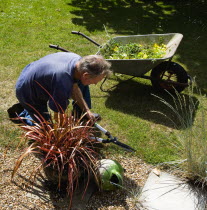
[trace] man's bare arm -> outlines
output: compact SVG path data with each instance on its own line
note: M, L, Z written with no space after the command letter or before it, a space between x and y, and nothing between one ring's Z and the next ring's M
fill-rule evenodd
M87 117L93 121L95 120L95 119L87 104L84 99L81 91L80 88L79 88L77 83L76 82L73 86L72 94L72 98L77 104L83 112L84 114L84 112L87 113Z

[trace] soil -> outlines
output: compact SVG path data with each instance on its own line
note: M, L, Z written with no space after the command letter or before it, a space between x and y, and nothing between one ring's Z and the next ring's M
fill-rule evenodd
M23 161L12 182L11 180L11 176L15 163L21 152L21 151L8 150L5 155L5 149L0 148L0 209L19 209L23 210L30 209L68 209L68 199L63 192L58 191L49 181L43 172L42 172L37 176L33 186L29 184L33 181L30 177L31 171L38 166L39 160L32 155ZM124 157L120 155L109 158L116 160L124 167L125 171L123 188L113 191L106 192L98 191L92 195L84 209L89 210L112 210L110 209L123 210L127 209L132 210L138 209L136 204L139 202L139 194L153 166L148 165L138 158L132 157Z

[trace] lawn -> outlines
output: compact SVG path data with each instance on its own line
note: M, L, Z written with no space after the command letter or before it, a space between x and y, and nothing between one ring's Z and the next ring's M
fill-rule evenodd
M27 1L23 0L0 0L0 55L1 59L0 66L0 95L1 99L0 110L0 145L4 147L9 144L13 149L18 141L21 131L9 121L6 110L13 104L17 102L14 91L15 83L23 67L29 63L43 56L57 51L48 47L49 44L57 44L82 56L96 53L99 49L81 36L70 34L74 30L83 32L102 45L111 37L123 35L146 34L176 32L182 33L184 37L173 60L183 66L192 77L196 76L196 82L204 95L207 90L207 85L204 71L207 65L205 57L206 46L205 35L206 31L205 16L199 13L205 13L206 3L197 4L195 0L188 4L171 1L156 2L152 1L132 1L108 0L104 1L62 0ZM174 128L172 123L162 116L151 111L161 111L173 118L172 112L151 94L156 94L168 100L168 96L159 94L153 89L149 80L137 78L121 83L120 81L130 78L130 76L123 75L113 76L104 84L105 89L117 85L107 92L102 92L98 86L91 86L91 92L93 104L93 111L102 114L103 120L99 123L120 140L134 148L136 152L132 154L125 152L125 156L132 155L141 158L148 163L155 164L179 158L176 149L171 143L177 141L178 130ZM104 152L110 154L123 153L123 150L114 145L108 145ZM196 93L193 97L200 97ZM187 95L187 90L182 93ZM203 103L207 103L206 97ZM199 113L199 106L197 112Z

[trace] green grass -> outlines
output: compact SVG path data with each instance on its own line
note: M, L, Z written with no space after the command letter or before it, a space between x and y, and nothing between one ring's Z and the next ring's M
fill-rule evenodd
M87 40L79 36L70 34L72 30L81 31L99 43L104 44L111 37L122 35L143 34L177 32L184 33L184 38L176 54L175 60L185 67L188 72L193 76L197 75L197 83L204 93L206 93L207 87L204 77L206 62L205 55L206 43L204 37L206 30L202 25L205 21L202 15L198 15L199 19L199 24L196 25L181 15L187 11L188 7L180 3L155 2L151 1L145 3L142 1L128 1L108 0L104 1L62 0L27 1L23 0L1 0L0 5L0 56L1 60L0 65L0 85L1 89L0 94L1 99L0 110L0 145L5 146L8 142L12 142L11 147L15 146L21 133L18 127L14 126L8 119L6 111L9 106L16 102L14 89L15 83L23 67L29 63L43 56L57 51L48 47L49 44L56 44L83 56L96 53L99 49ZM108 92L104 92L100 91L99 86L91 86L91 92L93 104L93 111L102 114L103 120L99 123L108 130L121 141L135 148L137 152L133 154L144 159L148 163L157 163L174 160L178 158L176 149L166 140L166 136L172 141L176 141L176 137L175 133L180 131L173 129L173 125L165 118L157 114L151 112L152 110L163 111L170 116L172 115L171 111L150 94L154 93L150 81L137 78L124 83L119 82L130 77L128 76L119 75L118 79L114 76L105 83L104 87L107 88L117 85ZM106 152L111 153L123 153L123 151L116 146L111 144L106 147ZM189 14L194 18L194 14L201 14L205 5L199 5L193 6L193 14ZM181 24L187 21L185 27ZM132 154L124 153L126 156Z

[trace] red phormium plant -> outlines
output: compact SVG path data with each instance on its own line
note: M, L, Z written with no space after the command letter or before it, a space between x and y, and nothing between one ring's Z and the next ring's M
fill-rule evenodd
M57 173L58 186L61 187L61 181L63 177L67 177L67 190L70 198L70 202L69 207L71 207L73 194L78 185L78 181L81 174L84 172L88 180L85 188L85 192L90 178L90 175L94 175L95 179L97 179L96 168L96 164L99 158L98 154L95 150L96 141L90 138L94 134L93 128L89 126L89 122L84 123L79 120L75 119L72 115L63 114L63 119L61 123L50 123L46 121L40 121L40 123L35 123L35 126L29 126L25 125L20 127L25 131L24 135L27 140L31 140L32 143L26 148L24 152L17 161L12 174L12 179L20 166L24 158L28 155L32 153L36 153L40 154L41 160L41 164L31 173L35 176L38 173L40 169L45 168L45 169L50 168L55 173Z

